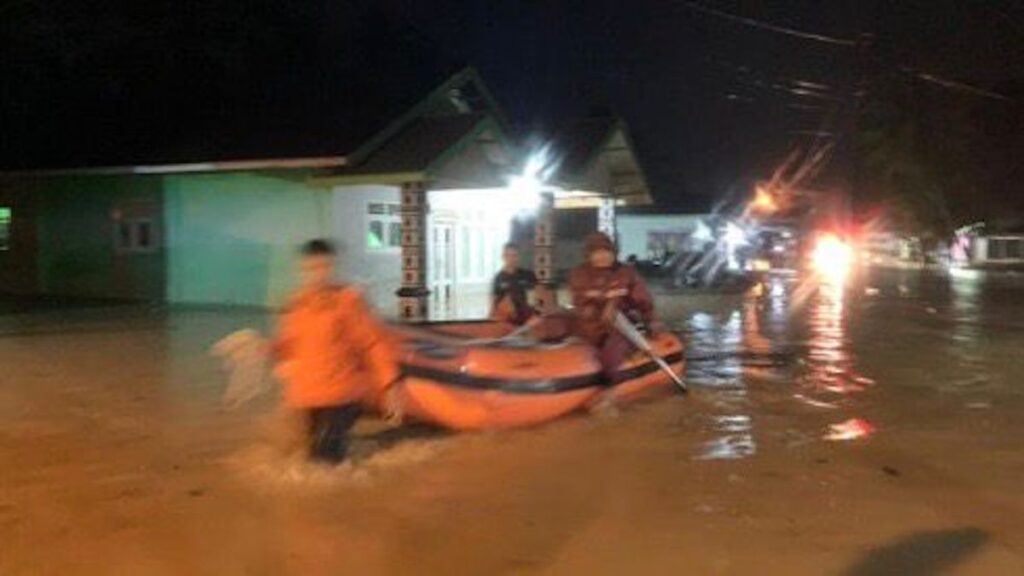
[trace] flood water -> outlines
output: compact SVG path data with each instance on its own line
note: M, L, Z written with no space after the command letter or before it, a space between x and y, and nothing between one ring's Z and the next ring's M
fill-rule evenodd
M950 277L924 272L870 271L839 288L803 286L781 277L746 295L658 296L661 314L688 342L690 396L666 394L649 401L522 431L452 435L417 428L394 430L368 419L357 428L356 462L334 469L315 467L290 454L286 421L271 398L232 412L218 405L225 379L208 346L232 329L266 326L266 316L242 311L165 311L133 307L42 310L7 307L0 319L0 574L211 574L835 574L839 575L1024 574L1024 277Z

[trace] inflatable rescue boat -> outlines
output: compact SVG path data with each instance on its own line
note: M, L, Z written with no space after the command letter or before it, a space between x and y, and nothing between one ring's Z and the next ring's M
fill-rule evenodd
M573 337L545 342L509 336L509 325L488 321L431 323L393 326L402 351L400 360L404 376L391 401L396 402L405 418L460 430L507 428L539 424L580 409L603 398L622 400L656 389L672 386L670 379L647 354L638 351L627 358L612 379L603 376L594 346ZM649 339L652 347L677 373L681 373L684 360L681 342L673 334L663 333Z

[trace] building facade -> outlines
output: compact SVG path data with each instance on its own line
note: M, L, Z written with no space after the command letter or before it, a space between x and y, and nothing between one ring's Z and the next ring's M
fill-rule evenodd
M500 111L476 73L469 68L453 76L403 112L383 122L375 133L335 155L66 169L22 170L0 174L0 293L149 300L180 304L279 306L293 286L298 245L314 236L334 239L341 248L345 279L361 284L380 308L410 319L445 315L480 316L486 308L456 305L484 292L499 264L501 246L518 230L557 229L558 214L571 210L593 230L606 218L609 204L650 201L645 187L613 187L622 164L624 124L613 122L615 134L601 133L586 160L588 172L582 176L562 171L558 182L540 182L531 190L509 185L510 176L521 173L527 155L508 142ZM526 239L528 256L536 256L537 236ZM540 248L541 252L559 243L556 238Z

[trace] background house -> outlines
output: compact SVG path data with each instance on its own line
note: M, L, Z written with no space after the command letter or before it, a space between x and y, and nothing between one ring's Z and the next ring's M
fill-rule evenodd
M345 125L326 118L313 148L298 145L291 127L283 136L267 128L265 153L242 157L226 151L215 153L201 142L189 149L211 154L142 154L119 166L41 167L0 172L0 293L155 300L176 304L278 306L292 287L297 245L312 237L332 237L343 247L347 279L363 284L382 310L393 311L396 291L423 260L415 276L428 292L433 315L479 316L486 312L486 301L480 299L499 264L500 249L515 230L529 235L540 192L551 192L556 205L557 259L562 267L578 258L579 242L614 205L649 201L649 194L623 122L610 118L574 124L555 139L552 150L565 150L550 183L528 192L509 185L510 177L520 173L529 154L510 144L499 108L476 72L467 68L427 89L384 98L375 90L344 95L350 105L367 113L346 115ZM412 182L426 189L422 241L408 235L420 225L404 212L403 189Z
M400 271L398 185L402 179L418 178L448 187L453 181L476 187L494 186L508 168L511 156L493 100L474 71L467 68L415 98L364 106L364 110L377 114L377 127L365 117L353 122L350 132L334 133L319 145L331 155L167 163L141 163L122 166L21 170L0 174L0 195L5 241L0 250L0 292L145 299L194 304L279 305L291 286L296 247L304 240L320 236L334 238L346 249L347 269L375 295L395 293Z

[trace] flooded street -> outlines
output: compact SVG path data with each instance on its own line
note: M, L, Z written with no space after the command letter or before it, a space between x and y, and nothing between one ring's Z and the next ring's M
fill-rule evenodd
M357 427L356 463L325 470L287 455L285 424L272 399L228 413L218 403L226 379L207 348L225 333L244 327L265 327L268 317L252 312L207 310L166 312L135 307L40 311L6 310L0 322L0 574L303 574L901 574L1024 574L1024 297L1024 278L948 276L919 272L871 271L842 289L802 287L781 277L746 295L658 296L661 315L687 342L689 397L670 394L612 412L574 417L535 429L455 436L417 428L395 431L369 419Z

